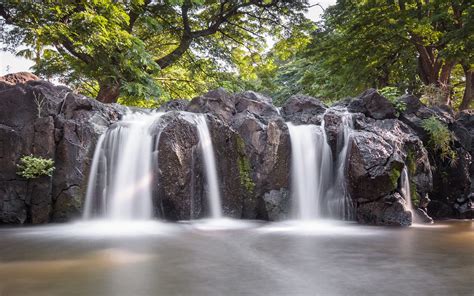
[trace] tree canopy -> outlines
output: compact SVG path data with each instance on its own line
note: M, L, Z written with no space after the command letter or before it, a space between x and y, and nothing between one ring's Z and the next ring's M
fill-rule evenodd
M273 81L283 80L289 82L291 92L299 92L332 100L346 96L352 96L369 87L381 88L388 87L397 87L400 93L406 92L421 94L424 88L437 89L439 104L448 104L465 109L472 103L473 93L474 9L473 1L448 1L432 0L428 1L410 0L362 1L340 0L337 4L327 9L308 46L292 58L288 60L273 73ZM281 91L275 88L263 90L277 97L290 88ZM263 78L269 73L260 73Z
M308 6L307 1L279 0L230 0L226 1L186 0L169 0L163 1L141 0L121 1L96 0L63 2L49 1L8 1L0 5L0 13L5 23L14 26L3 33L5 42L14 47L21 43L32 48L22 54L41 56L35 67L37 73L46 76L60 75L66 82L71 83L91 94L97 93L97 99L106 102L115 102L120 95L126 100L140 98L163 97L169 81L184 82L194 79L198 70L204 73L231 66L236 52L243 49L250 52L261 50L265 35L271 31L274 35L282 34L285 28L304 20L303 12ZM195 87L200 85L191 81L186 87Z
M3 41L11 48L17 48L20 43L28 47L18 53L35 60L35 73L48 77L60 77L80 91L93 96L104 102L114 102L120 97L122 103L149 106L156 104L156 100L142 101L148 98L159 98L158 103L174 98L191 97L217 87L224 87L230 90L252 89L269 94L279 103L298 93L316 96L328 101L356 95L368 87L395 89L398 94L412 93L429 98L430 103L451 105L455 108L464 109L472 107L474 94L474 2L466 0L338 0L336 4L326 9L320 21L316 23L307 19L303 13L310 7L309 0L226 0L217 1L195 0L169 0L165 1L135 0L128 1L96 0L60 3L47 1L43 3L12 1L0 5L0 16L4 23L11 25L3 29ZM269 51L265 47L270 38L275 42Z

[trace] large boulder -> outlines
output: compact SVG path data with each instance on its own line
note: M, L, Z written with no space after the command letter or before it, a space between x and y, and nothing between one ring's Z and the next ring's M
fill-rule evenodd
M169 112L161 117L159 124L155 127L158 134L157 153L158 179L155 206L162 217L171 220L186 220L206 217L210 216L210 206L208 201L209 191L207 187L206 175L201 142L197 128L195 114L183 112ZM250 173L243 160L244 154L240 136L226 124L216 117L207 115L206 120L214 150L223 214L229 217L242 218L243 204L244 197L250 195L250 189L247 183L250 177Z
M214 90L209 92L201 96L192 99L188 106L186 107L186 111L197 113L209 113L214 115L220 119L228 122L231 118L236 112L234 99L233 95L221 88Z
M192 117L178 112L170 112L161 117L160 122L160 126L156 128L158 134L157 153L158 179L157 177L158 201L155 196L155 206L158 210L163 218L171 220L187 220L201 217L203 211L202 207L204 191L203 184L204 176L202 171L201 156L198 145L199 141L197 130L195 125L192 121Z
M389 225L406 225L412 222L411 212L417 213L417 208L421 207L424 210L420 200L427 198L427 194L431 191L433 183L428 154L421 141L408 126L395 119L376 120L360 115L355 118L355 129L358 131L352 132L349 157L347 167L348 190L356 205L356 216L359 222ZM402 172L405 168L409 176L408 180L411 191L411 196L404 196ZM409 208L409 204L413 204L415 208ZM410 219L407 218L407 213L410 213Z
M290 97L282 107L281 109L281 113L286 122L287 121L292 122L296 124L321 124L322 116L325 112L327 108L321 101L315 98L307 96L301 95L295 95Z
M120 118L121 108L117 106L103 105L96 101L75 94L68 88L54 85L48 82L38 80L34 77L24 78L18 77L13 81L24 82L16 84L10 83L0 90L0 158L0 183L2 183L0 194L0 223L40 223L69 220L81 214L88 173L96 140L109 124ZM53 159L56 167L52 177L45 176L34 179L25 179L17 174L17 166L21 156L30 155Z
M363 113L367 116L376 119L385 119L396 118L396 111L394 107L391 102L381 95L374 89L369 89L364 92L357 98L349 104L348 109L351 112L359 113Z
M427 208L428 214L434 218L458 218L462 213L457 210L462 208L457 205L457 199L468 200L468 196L471 191L472 177L472 152L470 153L473 141L472 133L469 129L470 125L470 111L466 111L462 112L455 118L452 110L446 107L428 107L424 105L412 96L405 96L401 98L408 103L408 109L400 114L400 120L410 127L414 132L423 142L428 151L430 164L432 168L433 182L434 186L430 196L430 202ZM443 158L439 150L434 147L429 134L423 127L423 121L433 117L447 127L453 136L453 140L449 148L456 153L455 159L451 159Z

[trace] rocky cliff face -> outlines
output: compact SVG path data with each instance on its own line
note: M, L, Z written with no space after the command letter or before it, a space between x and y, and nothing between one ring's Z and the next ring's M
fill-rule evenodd
M112 122L119 120L123 107L103 104L73 93L67 87L55 86L45 81L31 80L19 84L3 83L0 88L0 222L17 224L28 223L34 224L52 221L66 221L77 217L81 214L91 160L96 141ZM17 165L21 156L31 155L54 159L56 168L51 178L47 176L34 179L26 179L17 175Z
M348 192L354 206L355 218L361 223L389 225L408 225L412 223L412 212L418 221L430 221L429 214L435 218L452 217L468 217L472 211L471 179L474 168L471 160L474 144L474 115L470 110L454 116L446 110L425 107L413 96L404 96L408 109L399 115L389 101L374 90L368 90L358 97L342 103L336 108L329 108L315 98L293 95L280 110L273 106L271 98L252 92L231 94L219 89L188 101L172 101L161 107L161 111L166 111L152 131L158 140L156 148L154 203L156 216L171 220L178 220L205 217L209 212L198 138L195 125L187 118L187 113L205 113L215 150L224 215L237 218L279 220L289 217L292 204L290 193L290 136L285 122L290 121L296 124L323 124L335 162L340 149L343 117L350 112L352 130L344 173ZM0 223L39 223L70 220L79 216L82 210L91 160L97 139L111 124L119 120L126 109L117 105L106 105L73 93L67 88L36 80L18 80L0 83ZM455 136L453 146L460 158L454 165L447 166L429 146L429 137L421 126L422 120L434 115L447 124ZM53 176L27 180L17 175L17 164L21 156L29 154L54 159L56 168ZM408 172L413 210L408 207L401 176L404 169Z

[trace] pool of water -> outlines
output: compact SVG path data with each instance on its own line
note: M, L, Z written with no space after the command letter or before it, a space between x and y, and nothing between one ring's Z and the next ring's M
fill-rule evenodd
M474 223L470 221L440 222L430 226L415 226L408 228L370 227L347 223L317 222L303 224L295 222L266 224L257 222L243 222L227 220L171 224L153 222L112 224L105 222L81 223L15 228L0 228L0 295L240 295L473 295L474 283Z

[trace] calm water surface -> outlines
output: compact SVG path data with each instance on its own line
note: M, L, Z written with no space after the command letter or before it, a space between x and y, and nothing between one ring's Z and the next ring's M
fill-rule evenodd
M474 295L474 223L470 221L436 223L432 226L417 226L401 229L322 222L307 224L290 223L282 224L243 223L226 221L224 227L219 223L184 224L142 223L134 224L81 223L19 228L0 228L0 295L252 295Z

